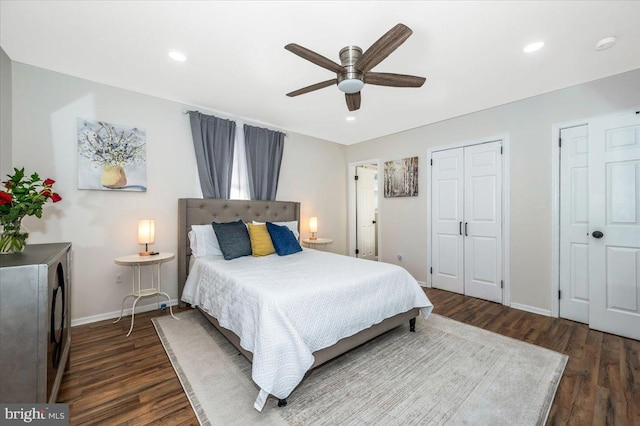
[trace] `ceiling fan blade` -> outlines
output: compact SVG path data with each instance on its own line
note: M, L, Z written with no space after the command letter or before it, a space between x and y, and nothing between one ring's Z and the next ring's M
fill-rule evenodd
M382 86L401 87L421 87L427 79L425 78L416 76L399 74L389 73L381 73L369 72L364 75L364 81L366 84L370 84Z
M329 80L314 84L297 90L289 93L285 96L292 97L307 93L327 87L332 85L337 84L337 78Z
M368 49L363 54L355 65L355 68L363 72L367 72L378 64L392 53L396 49L412 34L412 30L403 24L397 24L379 39Z
M357 93L349 94L345 94L346 101L348 108L349 111L354 111L359 109L360 108L361 100L361 96L360 92L355 92Z
M342 66L319 54L308 49L293 43L292 43L285 46L285 49L313 63L336 73L342 73L346 71Z

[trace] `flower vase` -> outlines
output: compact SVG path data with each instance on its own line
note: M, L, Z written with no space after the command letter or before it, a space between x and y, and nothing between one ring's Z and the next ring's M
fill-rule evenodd
M5 254L18 253L24 251L27 243L27 239L29 235L28 229L22 225L22 217L14 221L4 222L0 223L0 254Z
M113 189L122 188L127 185L127 180L124 168L122 166L114 165L108 165L104 164L101 174L101 183L104 187Z

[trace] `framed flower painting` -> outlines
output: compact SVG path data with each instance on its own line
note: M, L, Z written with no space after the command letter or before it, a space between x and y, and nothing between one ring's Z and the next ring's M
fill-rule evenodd
M77 118L78 179L78 189L141 191L147 191L146 170L146 134L145 130L134 127L98 121Z

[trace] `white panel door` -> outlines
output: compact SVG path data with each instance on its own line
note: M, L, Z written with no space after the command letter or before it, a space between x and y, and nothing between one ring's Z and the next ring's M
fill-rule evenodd
M589 189L588 185L589 177L589 155L588 126L584 125L561 130L560 167L561 171L560 184L560 310L560 317L584 323L589 323Z
M356 169L356 174L359 178L356 182L357 204L356 218L357 222L356 230L357 234L357 257L372 260L377 260L376 256L375 225L375 181L378 170L359 166Z
M464 148L464 223L463 227L464 241L464 293L468 295L500 303L502 302L501 274L502 264L501 230L502 216L502 172L500 148L501 142L491 142Z
M589 324L592 328L640 340L640 114L633 113L594 120L589 123L589 226L591 234L589 245Z
M464 183L463 170L464 165L462 148L435 152L432 156L432 219L432 287L464 294L464 269L462 228L463 216L463 187Z

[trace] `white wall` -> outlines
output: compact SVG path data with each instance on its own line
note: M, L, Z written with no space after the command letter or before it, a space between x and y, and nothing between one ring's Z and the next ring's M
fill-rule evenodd
M140 251L136 239L137 218L151 217L156 219L157 241L153 249L177 252L177 198L200 196L188 118L181 112L185 105L100 84L17 63L12 63L12 143L6 144L3 133L2 150L12 150L12 166L23 167L57 181L55 188L64 197L61 203L46 205L42 221L30 217L24 222L31 232L30 243L72 241L74 248L73 319L110 314L119 310L121 298L129 292L130 271L113 263L113 257ZM381 216L382 260L396 263L396 253L403 253L402 263L419 281L426 281L426 184L426 153L428 148L505 133L511 137L511 301L543 309L551 309L551 124L619 111L640 106L640 69L619 75L347 147L287 131L278 195L278 200L296 200L302 203L302 234L308 233L306 219L315 214L319 219L319 235L336 240L328 249L346 254L346 163L379 157L383 161L418 155L420 159L420 196L412 198L380 199ZM76 117L101 120L144 128L147 133L147 193L77 190L76 141ZM177 268L175 261L164 266L165 287L173 298L177 297L176 284ZM117 272L125 274L124 284L114 284ZM6 77L4 57L2 82Z
M13 62L13 165L56 180L55 189L64 198L60 203L46 205L42 219L29 218L24 221L31 232L29 243L68 241L73 243L73 269L72 316L73 320L108 317L119 311L122 298L130 291L131 273L130 268L114 265L114 257L138 252L141 248L137 243L137 218L152 218L156 219L156 244L151 247L155 250L177 252L177 198L200 197L200 193L188 116L181 113L189 106ZM342 252L346 246L345 197L345 146L288 132L281 170L278 200L301 201L303 218L312 214L320 217L327 233L337 239L331 250ZM77 190L76 121L77 117L135 126L146 130L147 144L147 192ZM177 263L173 261L163 266L163 286L172 298L177 298ZM124 273L124 283L115 284L115 273ZM147 303L155 305L155 298L150 298Z
M426 156L428 148L507 133L511 142L511 265L511 302L551 311L551 204L552 196L551 173L551 138L552 124L594 116L604 115L627 109L640 107L640 69L626 73L512 103L347 147L347 162L353 162L378 157L385 161L419 155L419 197L380 199L381 216L382 260L396 263L396 253L402 253L404 257L402 264L420 281L427 281L427 234L426 186L429 182Z
M2 48L0 48L0 181L6 180L6 175L12 173L12 143L11 139L12 127L12 80L11 63L10 59Z
M308 222L311 216L318 216L318 236L334 239L333 243L322 248L324 250L342 254L346 254L347 247L346 232L347 227L346 208L346 173L345 156L346 146L335 143L331 143L308 136L298 135L294 138L287 138L285 148L278 190L278 199L286 201L292 200L301 202L301 238L309 237Z

